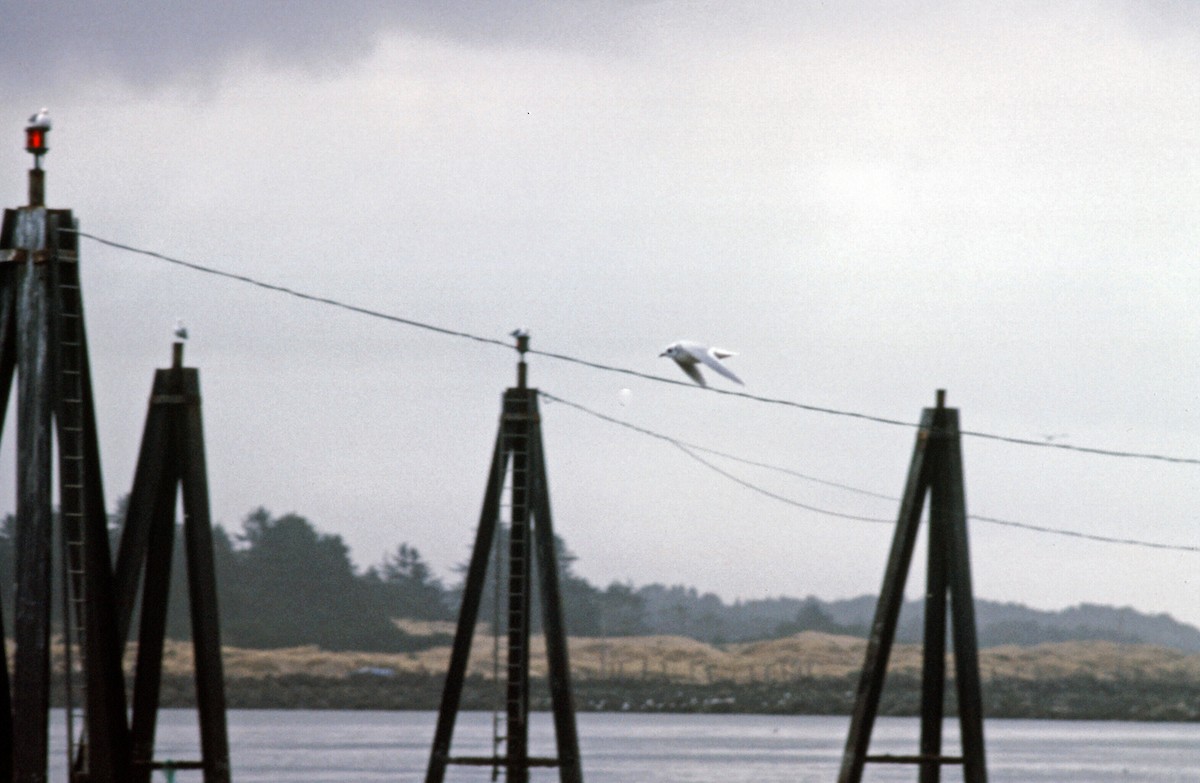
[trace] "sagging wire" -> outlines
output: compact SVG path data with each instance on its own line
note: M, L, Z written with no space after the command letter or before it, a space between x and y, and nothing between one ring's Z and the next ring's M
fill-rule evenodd
M824 516L873 523L895 524L897 520L863 516L812 506L776 493L741 478L700 457L696 452L702 451L749 465L785 473L807 480L863 495L899 502L900 498L814 477L777 465L752 460L678 440L670 436L628 423L539 389L540 396L593 417L636 433L662 441L678 448L691 458L724 478L765 497ZM1164 543L1101 535L968 513L968 519L980 523L1097 542L1179 552L1200 553L1200 546Z
M435 325L266 282L253 278L106 239L80 230L63 227L59 231L72 233L110 247L150 257L206 274L222 277L315 303L322 304L432 332L511 349L511 342ZM819 406L787 399L756 395L747 392L710 387L699 387L692 383L558 353L528 349L528 353L603 371L615 373L650 381L822 414L849 418L893 426L918 428L918 423L858 412ZM1018 445L1120 458L1150 460L1176 464L1200 465L1200 458L1180 457L1148 452L1127 451L1083 446L1046 440L1039 440L975 431L963 430L959 435Z

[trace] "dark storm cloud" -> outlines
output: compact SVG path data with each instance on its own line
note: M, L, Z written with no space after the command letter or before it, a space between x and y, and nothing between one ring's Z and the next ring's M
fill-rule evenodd
M319 73L369 56L380 37L400 33L472 46L511 46L609 53L634 50L648 37L737 36L746 30L789 36L821 30L888 29L905 22L924 24L941 17L996 14L991 5L955 6L927 0L901 0L881 6L870 0L764 0L752 3L656 2L652 0L548 0L479 2L475 0L198 0L129 0L104 4L95 0L0 0L3 40L0 50L0 84L46 86L50 81L112 76L135 86L154 87L184 79L205 80L238 56L253 55L279 67L293 67ZM1136 7L1150 16L1178 18L1184 7L1164 0Z
M225 0L109 3L44 0L37 2L0 1L5 43L0 48L0 80L8 83L109 74L138 86L152 86L184 77L204 77L234 57L245 54L258 55L277 65L317 70L354 61L370 53L380 35L398 32L483 46L501 43L532 46L606 48L624 37L624 13L639 2L593 4L568 2L480 3L467 0L388 0L254 0Z

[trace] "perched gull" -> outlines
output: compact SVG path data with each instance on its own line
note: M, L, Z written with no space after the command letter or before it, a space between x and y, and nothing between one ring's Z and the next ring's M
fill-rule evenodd
M51 121L46 107L42 107L40 110L29 118L29 123L27 127L32 129L51 130Z
M181 340L188 340L188 332L186 327L181 319L177 319L174 331L174 336Z
M691 379L701 386L707 385L697 365L700 361L725 377L743 386L745 384L719 360L723 358L736 355L730 351L713 347L707 347L691 341L677 341L666 348L660 357L665 356L672 358Z

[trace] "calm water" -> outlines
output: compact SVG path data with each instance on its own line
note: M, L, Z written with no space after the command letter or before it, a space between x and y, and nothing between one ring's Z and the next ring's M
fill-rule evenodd
M832 783L836 776L849 719L793 716L602 714L578 715L585 779L591 783L810 783ZM436 714L431 712L231 711L230 736L235 783L354 783L370 781L423 782ZM989 778L994 783L1107 783L1111 781L1154 783L1200 781L1200 724L1164 724L995 720L985 724ZM166 711L160 727L157 758L196 759L197 733L193 712ZM913 719L880 718L876 726L871 753L912 753L916 750L917 724ZM489 754L491 742L491 713L463 713L458 720L453 753L466 755ZM531 729L531 754L554 755L553 732L548 715L536 715ZM868 765L865 781L915 781L915 768ZM55 718L51 781L64 780L61 716ZM447 781L490 781L490 769L451 767ZM557 781L554 770L533 770L532 781ZM957 750L957 730L948 722L946 751ZM199 772L178 772L177 783L200 780ZM956 768L948 767L942 778L949 783L962 780Z

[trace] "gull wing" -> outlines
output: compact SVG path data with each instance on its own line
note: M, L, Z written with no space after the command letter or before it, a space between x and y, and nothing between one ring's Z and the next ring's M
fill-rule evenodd
M701 346L686 345L685 348L689 354L715 371L740 385L744 385L743 381L739 378L720 361L720 356L734 355L730 352L719 349L706 349Z

